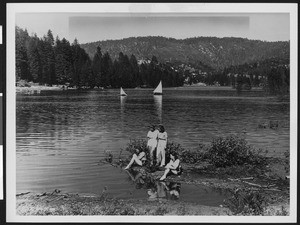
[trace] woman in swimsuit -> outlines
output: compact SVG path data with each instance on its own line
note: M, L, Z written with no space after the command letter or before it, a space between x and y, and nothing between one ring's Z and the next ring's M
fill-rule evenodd
M140 166L142 166L146 160L146 156L145 152L141 151L138 149L136 149L136 153L133 154L132 158L129 163L125 168L126 170L130 168L132 165L134 163Z
M167 179L166 178L166 176L170 173L175 174L177 175L181 173L181 170L180 161L177 154L175 153L170 153L170 161L165 167L165 171L163 175L160 179L161 180Z

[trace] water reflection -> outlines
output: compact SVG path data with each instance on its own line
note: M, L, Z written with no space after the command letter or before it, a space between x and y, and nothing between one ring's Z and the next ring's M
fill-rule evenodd
M120 100L121 112L121 116L124 116L125 105L127 97L128 96L120 96Z
M153 187L155 184L155 180L151 179L153 178L149 176L148 177L146 173L143 173L135 171L129 170L131 171L126 170L126 171L128 174L131 181L135 184L135 188L138 189L145 189Z
M165 199L174 200L178 200L179 198L180 193L181 185L180 183L170 182L158 181L154 180L151 176L149 176L145 173L133 171L128 171L126 170L128 174L131 181L135 184L135 188L138 189L147 189L148 199L149 201L162 200L167 200Z
M171 182L167 182L157 181L154 187L148 190L147 195L148 193L148 200L151 201L159 200L163 199L178 200L180 195L181 184L179 183Z
M159 123L162 123L162 96L160 95L154 95L154 101L158 117L159 121Z
M124 127L125 111L125 105L127 97L128 96L120 96L120 111L121 115L120 113L121 122L122 132Z

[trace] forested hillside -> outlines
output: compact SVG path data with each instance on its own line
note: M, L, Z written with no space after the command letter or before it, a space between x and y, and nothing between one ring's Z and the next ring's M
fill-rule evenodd
M164 87L173 86L182 86L184 81L183 76L170 65L159 63L155 56L145 63L139 64L134 54L128 55L119 52L117 58L112 59L108 52L103 52L101 48L96 46L94 55L90 58L83 48L82 50L76 38L72 44L64 38L56 37L55 41L50 29L47 34L40 38L35 35L30 36L26 30L16 27L16 81L20 80L31 81L35 83L50 85L57 84L65 85L78 88L111 87L116 88L121 86L126 88L143 86L146 87L155 87L162 79Z
M92 88L96 87L109 88L155 87L162 79L164 87L182 86L186 84L193 84L201 82L210 85L232 86L237 89L250 89L254 86L262 86L267 92L275 94L289 92L290 63L289 54L289 42L272 42L252 41L240 38L221 38L209 37L193 38L181 40L159 37L149 37L129 38L121 40L98 42L80 45L76 39L71 43L64 38L53 37L51 30L41 38L36 35L29 35L26 30L16 27L16 82L23 80L50 86L56 84L65 85L78 88Z
M215 69L221 69L229 66L255 62L273 57L284 58L289 58L289 42L267 42L256 40L250 40L242 38L228 38L206 37L202 37L183 39L178 40L171 38L148 36L150 37L135 37L118 40L111 40L94 42L80 45L91 57L95 54L96 46L100 46L103 51L108 51L112 58L114 59L118 57L119 52L122 52L127 55L134 54L138 60L145 59L150 59L154 54L160 62L166 62L190 64L197 68L208 71L210 68Z

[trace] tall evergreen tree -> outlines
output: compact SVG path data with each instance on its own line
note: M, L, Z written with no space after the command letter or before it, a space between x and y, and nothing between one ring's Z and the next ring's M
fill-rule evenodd
M111 85L111 79L113 71L113 64L109 54L107 52L103 55L102 64L102 72L101 81L104 87L112 86Z
M16 80L21 80L19 79L27 80L27 81L32 79L30 72L28 61L27 51L26 46L28 44L29 36L27 30L23 31L21 28L17 27L16 27L15 31L16 35L16 43L15 41L16 47Z
M69 42L64 38L60 41L59 39L56 40L55 51L55 63L56 79L59 84L71 83L72 79L72 72L73 74L72 67L72 50Z
M102 68L102 55L101 48L98 46L95 54L92 61L92 68L93 74L95 78L95 86L99 87L103 85L101 84Z
M139 74L139 70L138 63L136 57L132 54L130 58L130 62L132 78L132 83L133 87L136 87L140 85L141 84L141 80Z
M33 83L34 82L38 82L39 78L41 75L41 66L40 55L38 49L39 40L35 33L35 35L29 40L27 48L27 50L29 67Z
M75 39L72 45L72 53L73 61L72 59L73 64L73 68L72 85L74 85L81 89L82 86L86 86L90 87L89 81L88 83L85 78L90 76L89 74L90 60L88 55L87 54L80 46L77 39Z

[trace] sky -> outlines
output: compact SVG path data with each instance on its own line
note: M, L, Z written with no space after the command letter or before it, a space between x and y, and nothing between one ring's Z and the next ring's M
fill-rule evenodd
M29 34L35 33L40 37L46 34L49 29L53 31L54 37L59 36L60 39L65 38L72 42L76 37L80 43L85 43L106 40L110 40L141 36L159 36L170 37L180 39L203 36L228 37L239 37L258 40L269 41L286 41L290 40L290 22L288 13L241 13L237 14L229 13L195 13L191 14L183 13L153 13L149 14L139 13L98 13L100 14L92 13L16 13L16 25L28 30Z

